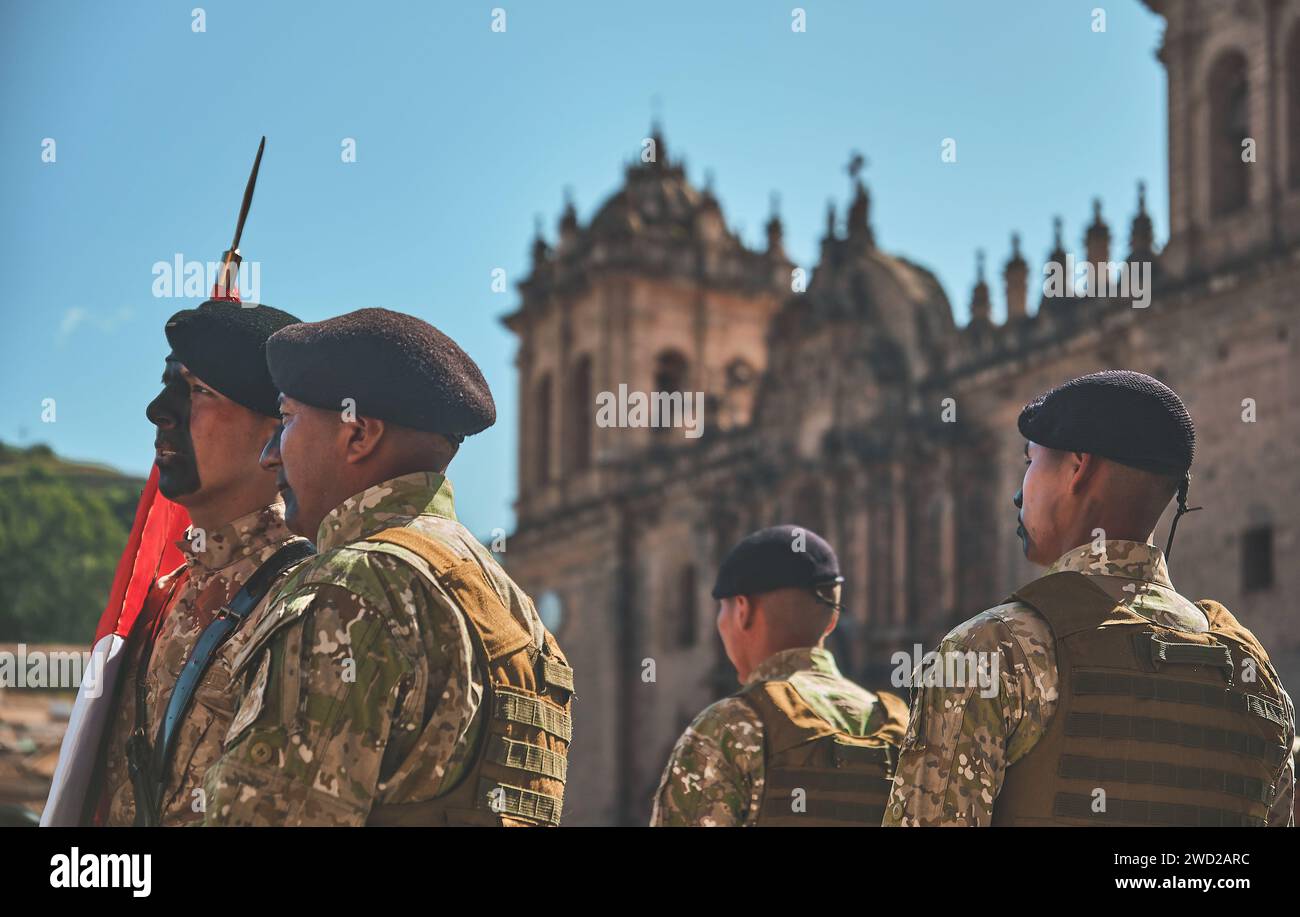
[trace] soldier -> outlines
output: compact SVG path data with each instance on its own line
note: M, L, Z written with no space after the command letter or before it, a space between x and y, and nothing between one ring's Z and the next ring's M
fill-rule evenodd
M786 524L752 533L735 545L722 562L712 594L720 603L716 626L743 690L706 708L686 730L673 749L655 797L651 826L768 826L879 825L889 788L890 766L907 723L906 704L892 693L873 694L843 677L824 641L838 623L842 578L833 548L816 533Z
M233 715L235 698L228 693L232 663L248 633L232 629L289 563L310 553L310 544L288 531L274 475L258 467L259 450L276 426L277 393L265 368L265 343L272 333L297 321L296 317L268 306L210 301L171 316L164 329L172 350L166 359L162 390L145 412L157 429L155 441L158 485L162 495L188 509L192 524L179 544L185 564L156 579L147 617L134 628L128 647L116 706L106 732L103 760L103 789L94 820L111 826L188 824L203 818L202 781Z
M997 679L998 691L915 678L911 725L905 738L884 825L1288 825L1292 823L1294 710L1262 646L1220 603L1205 600L1193 603L1175 591L1163 552L1148 542L1164 509L1175 495L1178 505L1166 553L1186 504L1195 439L1191 417L1176 394L1157 380L1133 371L1107 371L1074 379L1029 403L1017 423L1027 442L1024 484L1013 500L1020 512L1018 533L1029 561L1048 567L1047 574L950 632L939 647L939 658L977 658Z
M477 365L451 339L418 318L382 309L364 309L327 321L290 327L270 340L267 362L281 393L282 428L263 454L264 466L276 470L294 530L316 533L319 555L293 573L268 609L253 623L254 637L235 666L243 679L242 701L225 740L225 753L209 773L208 825L551 825L559 823L571 728L572 671L526 595L455 516L452 487L444 472L464 437L484 430L496 420L493 398Z
M272 333L299 320L273 307L241 302L235 281L241 260L239 244L252 200L265 144L263 137L247 182L231 246L223 256L210 301L172 315L164 329L172 350L165 362L162 391L145 410L156 429L154 466L144 489L69 722L41 824L180 825L202 817L201 777L214 759L234 707L227 692L231 661L243 641L237 628L288 566L311 552L311 545L287 531L273 476L259 468L257 456L277 416L276 392L265 366L265 344Z

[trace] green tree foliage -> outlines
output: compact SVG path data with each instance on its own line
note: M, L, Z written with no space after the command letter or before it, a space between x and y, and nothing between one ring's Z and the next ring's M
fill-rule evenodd
M89 643L105 603L118 559L126 542L143 482L107 469L61 461L44 445L21 450L0 443L0 642L48 642Z

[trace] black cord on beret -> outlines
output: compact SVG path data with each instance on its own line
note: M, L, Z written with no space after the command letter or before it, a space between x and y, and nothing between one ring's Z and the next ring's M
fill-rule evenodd
M1171 555L1174 538L1179 521L1182 516L1188 513L1200 510L1204 507L1187 507L1187 500L1190 483L1190 474L1186 474L1180 483L1177 492L1177 509L1172 520L1165 553L1166 562Z

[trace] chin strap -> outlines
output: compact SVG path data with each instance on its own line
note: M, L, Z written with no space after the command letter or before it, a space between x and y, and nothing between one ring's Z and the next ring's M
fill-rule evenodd
M836 602L833 598L833 587L843 582L843 578L839 577L835 582L824 584L813 589L813 595L818 601L834 610L842 613L844 611L842 602Z
M1190 471L1184 475L1178 488L1177 495L1178 508L1172 522L1165 552L1166 563L1171 555L1172 546L1178 523L1182 515L1202 509L1204 507L1187 507L1187 499L1190 482Z

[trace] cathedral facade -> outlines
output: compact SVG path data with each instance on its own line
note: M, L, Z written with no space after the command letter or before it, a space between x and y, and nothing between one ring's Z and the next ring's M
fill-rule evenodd
M871 688L890 688L896 653L933 648L946 631L1039 574L1022 557L1012 502L1025 466L1015 420L1024 402L1067 378L1107 368L1137 369L1159 377L1183 396L1198 426L1198 446L1189 503L1206 508L1182 521L1171 567L1175 586L1189 598L1218 598L1261 638L1291 690L1300 682L1300 630L1291 623L1300 597L1296 517L1300 509L1300 372L1296 370L1300 274L1300 2L1146 0L1167 22L1159 57L1168 76L1169 238L1158 248L1142 192L1122 246L1096 208L1078 258L1091 282L1071 297L1043 280L1075 262L1059 234L1045 266L1028 264L1015 238L1001 274L1006 319L995 324L982 262L966 326L957 327L946 292L924 266L875 245L868 188L859 180L842 218L830 210L818 261L808 278L784 255L780 219L771 217L763 250L751 250L731 231L713 194L693 187L656 132L652 158L627 167L624 182L584 226L568 205L553 246L538 236L518 309L504 320L519 338L519 523L503 558L565 647L578 678L565 824L646 823L655 786L673 741L699 709L738 687L714 629L713 574L727 548L751 529L786 522L811 527L831 540L844 567L846 612L830 643L846 673ZM685 436L680 428L598 423L597 400L621 387L634 392L703 394L702 436ZM1140 294L1121 278L1152 281ZM1163 547L1171 510L1156 533Z

